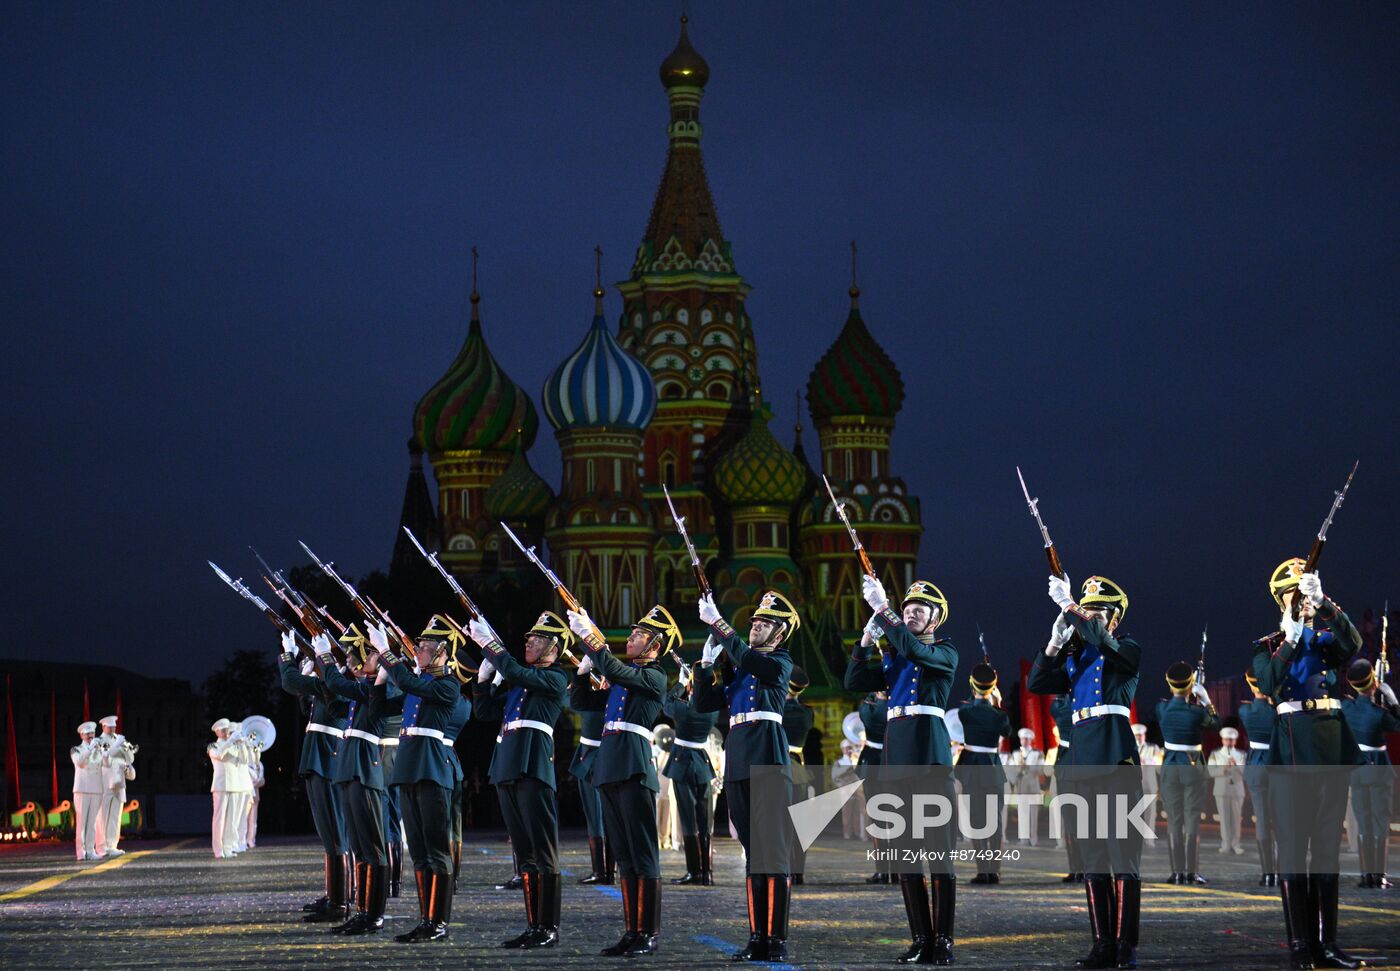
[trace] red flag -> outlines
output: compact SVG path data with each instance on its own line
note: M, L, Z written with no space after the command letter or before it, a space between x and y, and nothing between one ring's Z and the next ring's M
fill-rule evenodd
M51 690L51 761L52 765L51 782L51 808L58 806L58 766L56 754L56 697L55 692Z
M88 682L85 676L83 687L83 721L91 721L89 694Z
M115 730L119 733L122 731L123 723L122 698L120 687L116 688L116 711L117 725Z
M11 691L11 680L9 675L6 675L6 733L7 737L6 756L6 762L9 769L8 773L15 800L16 809L24 804L21 791L16 736Z
M1020 703L1022 727L1032 729L1036 734L1036 744L1043 752L1053 748L1056 737L1054 733L1054 722L1048 710L1053 697L1031 692L1028 687L1028 680L1032 665L1031 661L1023 659L1020 662Z

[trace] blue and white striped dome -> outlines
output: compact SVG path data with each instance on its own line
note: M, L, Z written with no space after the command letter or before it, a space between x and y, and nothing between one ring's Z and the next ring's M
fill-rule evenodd
M583 427L616 427L645 428L653 417L656 405L655 385L648 369L628 351L622 348L608 329L603 314L601 296L596 293L595 316L587 336L577 350L564 360L545 383L542 398L546 417L556 430Z

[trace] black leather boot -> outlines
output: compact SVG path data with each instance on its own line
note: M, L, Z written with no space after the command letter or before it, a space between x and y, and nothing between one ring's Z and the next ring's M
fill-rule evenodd
M1257 839L1256 844L1260 859L1261 869L1261 875L1258 885L1266 887L1276 885L1276 875L1274 870L1273 849L1273 844L1271 840L1263 839ZM1270 882L1272 876L1275 881Z
M711 834L703 831L698 837L698 851L701 870L701 886L714 886L713 867L713 856Z
M317 913L324 911L330 903L329 890L331 882L331 875L333 855L327 854L324 861L323 888L323 895L316 900L302 906L302 912Z
M791 890L791 877L785 873L768 876L766 955L764 960L771 962L784 962L787 958L788 921L790 908Z
M389 888L388 881L389 869L388 865L367 865L363 873L364 887L361 898L365 901L364 920L361 926L353 931L346 931L347 935L372 934L379 933L383 928Z
M621 893L624 912L624 933L617 943L600 951L603 956L623 956L639 935L638 915L639 903L639 879L634 876L622 875L621 880Z
M1310 926L1316 913L1309 906L1306 875L1280 874L1278 883L1284 912L1285 926L1292 967L1298 971L1310 971L1315 967L1312 956Z
M330 928L330 933L337 934L356 934L361 932L357 929L363 926L367 904L363 895L368 882L361 871L369 866L357 862L355 867L356 875L355 885L356 889L355 909L347 920Z
M397 841L387 843L389 865L388 863L388 873L387 896L398 899L401 894L401 881L403 845Z
M699 859L699 841L697 836L683 836L683 845L687 868L684 877L672 879L670 883L678 885L685 885L700 882L701 866Z
M916 963L929 945L933 932L933 919L928 888L924 876L920 874L901 874L899 878L901 892L911 933L910 948L896 959L896 963Z
M420 868L415 868L414 875L420 914L420 921L415 927L404 933L395 936L394 941L402 943L409 943L418 941L428 932L429 896L430 887L428 871Z
M659 952L659 942L661 891L661 881L659 877L638 877L638 884L640 905L637 923L637 934L624 953L628 957L649 955Z
M496 885L496 890L520 890L523 886L518 857L512 849L512 875L508 880Z
M521 948L529 941L539 928L539 917L540 907L538 896L540 889L539 875L534 870L521 873L525 909L528 927L519 935L501 943L502 948Z
M1377 835L1373 857L1374 875L1374 889L1391 889L1393 885L1386 876L1386 870L1388 851L1388 831Z
M954 963L953 950L954 938L953 933L956 898L956 878L951 873L930 876L931 909L934 922L934 934L919 963L931 963L937 965L950 965Z
M1185 860L1186 858L1185 875L1182 883L1188 885L1206 885L1209 881L1199 874L1199 833L1186 837Z
M452 880L450 871L429 871L431 890L429 900L428 928L421 940L425 942L445 941L450 935L449 929L453 894Z
M457 890L460 872L462 849L462 843L459 841L453 841L451 845L452 870L451 872L453 893L455 894Z
M1313 953L1315 966L1325 968L1357 969L1365 966L1365 962L1348 954L1337 945L1339 882L1339 874L1310 875L1310 898L1317 900L1317 919L1318 937Z
M768 888L767 878L763 875L746 874L746 888L750 934L747 945L741 950L730 956L730 961L754 961L759 962L767 960Z
M1097 873L1091 874L1085 873L1085 887L1093 944L1089 953L1074 963L1075 968L1088 969L1114 968L1117 964L1117 956L1112 901L1112 882L1107 874Z
M1374 884L1371 864L1372 848L1372 842L1369 835L1363 835L1359 838L1358 845L1359 880L1356 886L1367 889L1372 888Z
M562 877L557 872L544 874L534 873L531 884L535 891L532 914L533 932L521 946L525 949L547 948L556 946L559 940L559 933L562 887Z
M1116 945L1116 968L1121 969L1135 969L1137 965L1137 953L1140 916L1140 879L1136 877L1116 877L1114 881L1114 918Z
M590 885L605 882L604 840L600 837L589 837L588 842L590 855L591 873L577 882L583 885Z
M303 920L307 922L337 922L345 920L349 915L349 908L346 902L349 881L348 877L347 854L333 854L327 857L329 883L327 889L328 903L323 910L310 912Z

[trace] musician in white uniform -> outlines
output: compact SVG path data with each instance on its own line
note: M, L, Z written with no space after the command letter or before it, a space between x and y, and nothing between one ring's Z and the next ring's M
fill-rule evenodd
M96 836L96 827L103 791L100 747L96 742L97 724L87 720L76 728L81 740L80 744L69 749L74 768L73 803L75 815L75 855L78 862L99 860Z
M256 847L256 838L261 790L265 783L265 771L259 749L252 748L252 761L247 767L250 773L252 786L251 797L246 817L242 843L247 850Z
M102 798L97 819L97 843L101 856L123 856L125 852L118 848L121 832L121 817L126 801L126 784L133 754L123 735L117 733L117 716L109 715L99 720L102 731L96 742L102 747Z
M1241 819L1245 793L1244 774L1245 754L1237 748L1238 731L1230 726L1220 729L1222 746L1211 753L1207 761L1207 769L1213 780L1213 791L1220 822L1221 843L1219 853L1231 852L1239 856L1244 853L1240 840Z
M229 769L240 759L240 745L231 737L233 724L226 718L220 718L210 727L216 736L216 741L208 746L207 751L213 767L213 780L211 786L213 813L211 824L211 841L213 856L217 859L232 859L236 852L237 840L234 828L236 818L233 814L238 798L238 792L243 790L230 791ZM232 781L236 786L240 782L235 771Z
M232 723L229 737L233 744L231 750L233 757L225 761L225 784L229 802L228 827L225 838L225 846L231 846L235 854L246 852L248 848L246 841L247 818L250 811L254 788L252 768L253 752L242 732L242 723Z
M1021 728L1018 733L1020 747L1003 757L1008 787L1016 795L1036 797L1028 802L1018 803L1018 814L1023 808L1028 812L1029 828L1029 845L1038 846L1039 813L1042 799L1042 781L1045 777L1044 754L1034 746L1036 733L1031 728ZM1009 833L1005 828L1005 807L1003 807L1003 831ZM1018 835L1020 830L1018 818Z

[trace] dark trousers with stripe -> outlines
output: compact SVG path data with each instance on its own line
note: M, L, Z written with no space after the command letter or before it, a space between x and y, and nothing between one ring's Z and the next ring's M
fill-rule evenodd
M1077 825L1081 814L1087 836L1076 841L1080 848L1081 864L1086 875L1110 875L1135 878L1139 876L1143 837L1137 829L1125 821L1120 830L1117 807L1121 802L1131 811L1142 798L1142 778L1140 765L1119 765L1113 771L1087 777L1081 775L1078 766L1056 771L1069 776L1073 794L1082 798L1085 805L1083 813L1076 813L1074 821ZM1098 836L1101 824L1108 837ZM1074 831L1076 838L1082 830Z
M683 837L691 837L703 834L710 835L713 831L713 821L709 796L710 786L708 782L699 780L692 777L681 781L672 780L672 785L679 823Z
M450 874L452 870L451 839L451 789L426 780L400 784L400 796L410 856L415 867Z
M585 816L588 838L603 838L605 834L603 817L602 802L598 789L584 779L576 779L583 811Z
M1274 840L1272 801L1272 795L1270 785L1270 770L1265 765L1256 763L1245 766L1244 779L1253 809L1255 824L1256 839L1262 843L1268 843Z
M327 855L341 855L349 850L343 818L336 789L330 779L315 773L303 776L314 825Z
M1352 805L1357 824L1357 835L1361 840L1374 839L1383 840L1388 837L1393 801L1394 768L1387 764L1369 764L1354 768L1351 778L1351 791Z
M1199 836L1201 814L1207 789L1207 776L1202 766L1182 764L1168 764L1161 767L1159 795L1167 816L1169 837L1175 845L1184 845L1183 840Z
M537 778L521 777L515 780L497 784L498 799L520 872L532 871L545 875L558 873L558 843L557 800L555 790Z
M784 875L789 873L791 841L790 835L785 832L783 837L764 847L764 859L772 864L759 871L753 868L752 835L751 817L752 795L751 781L747 779L725 781L725 793L729 815L745 852L746 872L752 874L766 873Z
M367 788L358 780L336 783L338 798L344 814L351 849L360 863L376 866L387 866L388 860L385 842L384 793L380 790Z
M1274 766L1270 777L1271 801L1274 811L1275 837L1278 847L1278 866L1280 875L1337 874L1340 869L1340 845L1350 779L1351 766L1310 766L1295 768Z
M617 861L619 873L625 877L660 878L659 843L656 809L657 794L645 786L639 776L624 781L608 783L598 787L601 796L605 833Z

